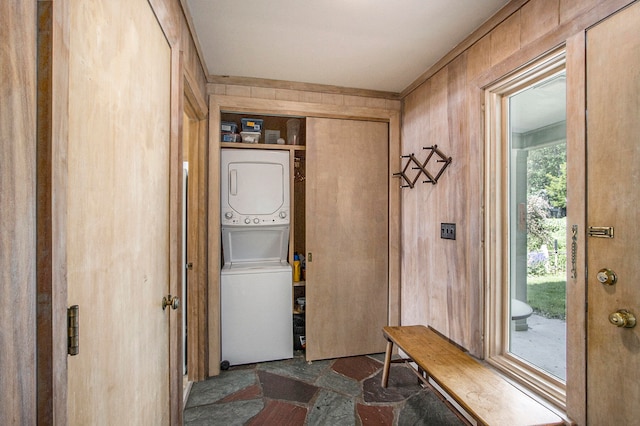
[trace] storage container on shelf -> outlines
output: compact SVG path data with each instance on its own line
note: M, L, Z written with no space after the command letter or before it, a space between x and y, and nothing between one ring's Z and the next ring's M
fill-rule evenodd
M242 131L245 132L261 132L263 129L263 120L261 119L249 118L242 118L241 121L242 127Z
M261 134L260 132L247 132L243 131L242 133L241 131L242 142L247 143L259 143L260 138Z

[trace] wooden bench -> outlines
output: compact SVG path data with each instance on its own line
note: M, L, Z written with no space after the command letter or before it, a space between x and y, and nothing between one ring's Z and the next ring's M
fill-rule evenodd
M429 377L453 399L480 425L560 425L565 423L559 416L508 382L494 371L479 362L457 346L432 329L424 326L383 327L383 335L387 339L387 343L382 380L382 387L387 387L388 383L393 345L397 345L418 367L418 376L427 383ZM426 379L422 372L426 372Z

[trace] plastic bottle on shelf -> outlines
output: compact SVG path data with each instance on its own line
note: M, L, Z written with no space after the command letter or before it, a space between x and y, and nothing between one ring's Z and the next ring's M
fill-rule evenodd
M301 263L298 254L294 254L293 269L293 280L294 282L298 282L300 281L301 271Z

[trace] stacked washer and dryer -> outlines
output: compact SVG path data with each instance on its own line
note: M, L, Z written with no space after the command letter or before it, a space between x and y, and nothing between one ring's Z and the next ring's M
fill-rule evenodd
M252 363L293 357L292 301L292 269L287 260L288 254L290 215L289 156L288 151L247 149L221 149L221 223L223 258L224 262L221 272L221 359L232 365Z

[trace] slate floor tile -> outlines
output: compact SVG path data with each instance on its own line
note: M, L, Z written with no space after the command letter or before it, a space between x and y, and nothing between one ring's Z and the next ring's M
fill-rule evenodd
M307 418L307 424L311 426L324 426L328 425L337 426L355 426L355 403L353 398L343 396L335 392L322 389L313 406L309 410Z
M302 381L278 375L263 371L258 371L258 377L263 391L263 395L267 398L284 400L289 401L294 401L302 403L308 403L315 395L319 388Z
M366 403L384 402L397 402L402 401L414 393L419 392L423 389L419 384L419 380L413 372L407 367L403 365L392 365L390 371L388 384L387 388L381 388L382 371L370 378L363 381L363 398Z
M391 368L389 386L385 390L381 386L381 378L384 355L355 357L307 363L302 355L289 360L235 366L215 377L193 384L183 418L185 426L220 425L279 425L346 426L357 425L367 426L380 425L458 425L462 423L446 404L429 389L422 388L413 372L405 364L394 364Z
M375 373L383 367L383 364L367 356L355 356L353 357L342 358L335 361L332 366L333 370L348 377L358 380L362 380L370 376Z
M298 426L304 424L307 414L307 409L299 406L282 401L267 401L263 410L250 420L247 424L251 426L269 425L288 426Z
M185 425L194 426L215 426L219 425L232 426L240 426L245 424L263 409L264 403L262 399L247 401L240 401L223 404L213 404L193 407L184 411L183 419Z
M222 371L220 375L203 381L194 383L191 390L187 406L188 407L210 404L249 386L257 383L256 375L254 370L240 370L238 371Z
M392 426L394 419L394 406L389 406L371 405L357 404L357 414L363 426L372 426L376 425L383 426Z
M422 425L427 426L457 426L465 424L451 410L442 410L443 401L429 389L425 389L407 399L406 403L400 411L398 421L398 426Z

